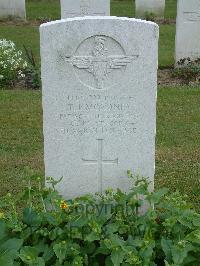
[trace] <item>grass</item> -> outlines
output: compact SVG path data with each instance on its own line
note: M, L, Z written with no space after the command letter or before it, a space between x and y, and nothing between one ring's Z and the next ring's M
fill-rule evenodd
M193 204L200 209L200 140L199 136L200 128L200 104L199 106L200 98L199 88L178 87L180 88L164 88L159 90L158 98L157 117L157 145L156 168L156 187L166 186L173 190L179 189L182 193L186 193Z
M177 0L166 0L165 16L166 19L176 19L177 7Z
M26 3L27 18L28 20L41 19L48 19L52 20L59 19L60 15L60 11L59 0L27 0Z
M0 107L1 111L0 116L0 140L1 138L0 147L0 195L1 195L9 191L15 193L23 188L22 180L26 174L26 166L30 167L40 174L43 174L43 156L42 123L41 92L23 91L0 91Z
M184 87L182 88L160 88L158 92L157 131L156 172L156 187L168 186L172 191L178 188L180 191L187 194L194 205L200 209L200 182L199 176L200 168L200 141L199 137L200 127L200 107L198 103L200 102L200 94L198 88L190 88ZM26 166L31 168L40 175L44 175L43 156L42 119L41 96L41 92L29 91L0 91L0 125L1 123L0 134L1 141L0 148L0 195L4 194L9 191L15 193L23 189L22 179L27 175Z
M159 47L159 66L160 68L173 66L174 64L174 58L175 40L175 25L161 25L160 28Z

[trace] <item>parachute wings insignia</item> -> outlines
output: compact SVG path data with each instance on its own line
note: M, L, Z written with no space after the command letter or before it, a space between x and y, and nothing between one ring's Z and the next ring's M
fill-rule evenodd
M79 69L81 69L85 70L93 75L96 81L96 85L97 89L103 89L104 87L104 82L106 78L107 74L111 73L112 71L126 67L129 64L135 59L139 57L139 55L128 56L124 55L112 55L108 56L106 55L107 51L106 47L105 49L105 44L106 38L101 36L97 36L95 39L95 43L94 48L92 52L92 55L84 56L78 56L66 57L66 61L75 67Z

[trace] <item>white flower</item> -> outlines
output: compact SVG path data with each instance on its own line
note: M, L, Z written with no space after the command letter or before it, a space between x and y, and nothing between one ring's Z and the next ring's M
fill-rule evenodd
M23 68L26 68L27 66L27 62L24 62L23 64Z
M3 72L3 75L0 75L0 80L2 79L6 80L7 78L9 81L10 77L14 78L18 76L23 78L25 77L25 73L24 75L23 70L27 68L28 64L27 64L26 60L23 59L23 55L22 51L17 49L15 43L11 41L4 39L0 39L0 71Z

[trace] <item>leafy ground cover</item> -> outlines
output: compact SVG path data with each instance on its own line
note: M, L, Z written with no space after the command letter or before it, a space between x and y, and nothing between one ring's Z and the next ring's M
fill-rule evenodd
M200 210L200 141L199 137L200 127L200 97L199 88L178 87L176 88L160 88L158 92L157 127L156 172L155 184L156 188L167 186L173 191L179 189L183 194L187 194L194 206ZM21 180L27 175L27 166L40 175L44 175L43 156L42 117L41 96L41 92L37 91L6 91L0 91L0 140L0 196L7 192L17 192L23 189L24 185Z
M39 33L38 26L23 25L9 25L3 24L5 25L0 25L0 39L5 39L14 41L19 49L24 50L23 46L25 45L27 48L32 50L35 56L38 63L39 63L40 59L39 37Z
M135 178L129 170L127 175L132 181L133 187L127 195L119 190L115 192L111 189L107 190L104 195L98 194L94 196L87 195L71 200L65 201L57 192L55 188L55 181L51 178L47 181L52 185L52 189L43 187L39 176L29 176L27 188L16 196L7 195L0 199L1 210L0 215L0 265L28 265L47 266L70 265L85 266L96 265L107 266L153 266L157 265L162 266L199 266L200 256L200 214L190 209L184 198L178 193L170 193L164 188L152 193L148 191L148 182L144 179ZM26 208L20 214L17 209L21 201L26 201ZM141 214L139 207L147 210ZM36 186L31 185L34 179Z

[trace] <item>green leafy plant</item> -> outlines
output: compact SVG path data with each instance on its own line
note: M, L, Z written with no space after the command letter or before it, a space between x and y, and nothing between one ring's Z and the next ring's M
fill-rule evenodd
M27 63L24 59L22 53L22 51L17 49L15 44L11 41L5 39L1 39L0 42L0 88L4 87L6 85L13 85L13 84L16 80L20 80L25 79L25 70L27 67Z
M200 83L200 58L197 59L193 61L189 58L183 58L185 59L181 59L177 64L177 68L173 71L173 76L176 77L183 79L186 84L188 84L191 82Z
M149 184L147 179L135 177L128 170L128 176L133 182L133 186L130 192L126 194L119 190L107 189L104 194L88 195L66 201L56 190L56 185L60 180L56 181L52 178L48 178L49 188L43 186L43 178L34 175L29 178L27 189L13 198L9 195L1 198L0 205L0 237L0 246L10 240L13 245L1 248L12 255L2 257L5 265L77 265L103 265L126 266L130 265L149 266L153 265L178 266L199 266L200 256L200 214L189 208L184 197L177 192L170 195L165 188L155 192L148 191ZM23 201L27 203L22 213L17 211L17 205Z
M13 237L12 234L8 229L6 223L1 220L0 221L0 265L4 265L9 266L13 265L13 261L18 257L19 253L19 249L22 247L23 241L22 239L15 238L13 234Z
M26 56L28 62L28 66L26 70L26 87L33 89L39 89L41 86L41 78L40 67L37 66L35 58L32 50L30 50L24 46L24 48Z
M155 19L156 15L152 12L145 12L144 18L148 21L155 21Z

